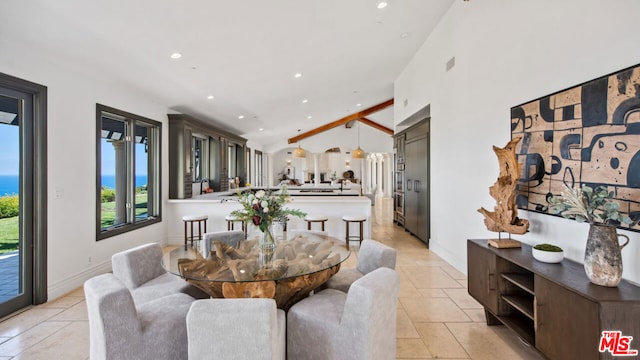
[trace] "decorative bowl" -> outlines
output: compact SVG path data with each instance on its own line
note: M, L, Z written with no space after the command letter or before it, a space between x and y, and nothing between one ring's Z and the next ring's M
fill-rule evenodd
M564 257L564 251L557 252L545 251L532 248L532 254L535 259L542 262L549 263L558 263L562 261Z

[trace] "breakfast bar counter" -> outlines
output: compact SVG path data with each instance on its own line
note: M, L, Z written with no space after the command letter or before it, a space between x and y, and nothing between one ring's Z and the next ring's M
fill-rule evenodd
M345 239L346 227L342 219L343 215L354 216L365 216L368 220L371 216L371 199L359 195L359 190L351 189L345 190L341 193L339 189L330 189L335 192L321 192L317 190L326 190L331 188L313 187L291 187L287 190L291 196L291 202L284 207L300 210L308 214L322 214L328 217L325 229L329 235L339 239ZM231 211L241 209L235 191L222 192L197 195L189 199L169 199L164 208L168 225L168 243L178 245L184 243L184 230L181 218L186 215L208 215L207 231L223 231L227 230L225 218ZM288 224L288 230L301 229L306 229L306 222L302 219L295 217L290 217ZM367 220L364 224L364 238L371 238L371 222ZM316 190L310 193L323 195L310 196L302 190ZM249 233L258 231L254 226L249 226ZM295 194L301 190L303 194ZM246 189L238 189L242 191Z

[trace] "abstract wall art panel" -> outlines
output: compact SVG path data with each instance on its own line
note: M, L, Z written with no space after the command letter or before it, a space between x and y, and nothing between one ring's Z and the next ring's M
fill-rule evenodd
M640 64L632 67L511 108L511 125L512 137L523 137L516 150L522 172L517 188L517 204L520 209L549 213L547 199L553 195L559 195L565 185L575 187L584 184L594 187L603 185L613 192L615 200L620 203L620 209L631 217L634 222L631 226L621 224L620 228L640 231L640 227L637 223L640 218Z

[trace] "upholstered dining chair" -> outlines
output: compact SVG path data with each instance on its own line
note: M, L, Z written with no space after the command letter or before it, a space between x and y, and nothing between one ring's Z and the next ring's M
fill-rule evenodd
M373 359L380 360L395 359L396 349L396 334L397 302L399 287L399 277L395 270L383 267L369 273L354 282L347 293L332 289L326 289L295 304L289 310L287 316L287 359L368 360Z
M214 242L219 242L233 247L234 248L238 248L241 241L245 240L246 236L244 231L235 230L233 231L229 231L209 232L204 234L203 245L202 243L201 252L202 256L206 258L210 256L211 252L215 250Z
M212 359L235 359L242 360L247 359L258 360L285 359L286 331L286 320L284 311L276 309L275 300L266 298L241 298L237 299L212 299L195 301L192 305L187 316L188 348L189 359L207 360Z
M330 288L339 290L344 292L348 292L349 288L353 282L368 273L380 267L386 267L391 269L395 269L397 253L395 249L374 240L366 239L362 244L358 253L358 257L355 269L349 269L343 268L326 282L320 289Z
M290 230L289 230L287 234L288 240L294 239L298 236L312 235L317 236L328 236L328 232L319 230L294 229Z
M162 360L172 360L187 359L188 354L186 320L187 313L194 299L188 295L181 293L165 296L145 303L136 307L130 291L114 274L108 273L89 279L84 285L90 332L90 359L95 360L147 359Z
M112 267L113 273L130 291L137 306L151 300L164 296L177 293L185 293L196 298L208 298L208 296L203 292L179 277L169 273L164 269L161 262L163 255L161 246L156 243L148 243L117 253L112 256Z

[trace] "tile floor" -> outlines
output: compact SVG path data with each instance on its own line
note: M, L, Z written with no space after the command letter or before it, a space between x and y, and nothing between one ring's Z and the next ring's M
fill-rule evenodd
M390 222L389 204L376 204L373 219L373 238L398 249L397 266L401 279L397 325L397 359L404 359L544 359L539 354L519 340L511 331L501 326L488 327L484 322L484 313L480 305L468 295L466 288L466 277L427 249L421 242ZM48 303L33 307L26 311L0 322L0 359L57 360L89 359L89 336L86 307L83 290L79 288L63 297ZM349 258L344 267L354 267L358 254Z

